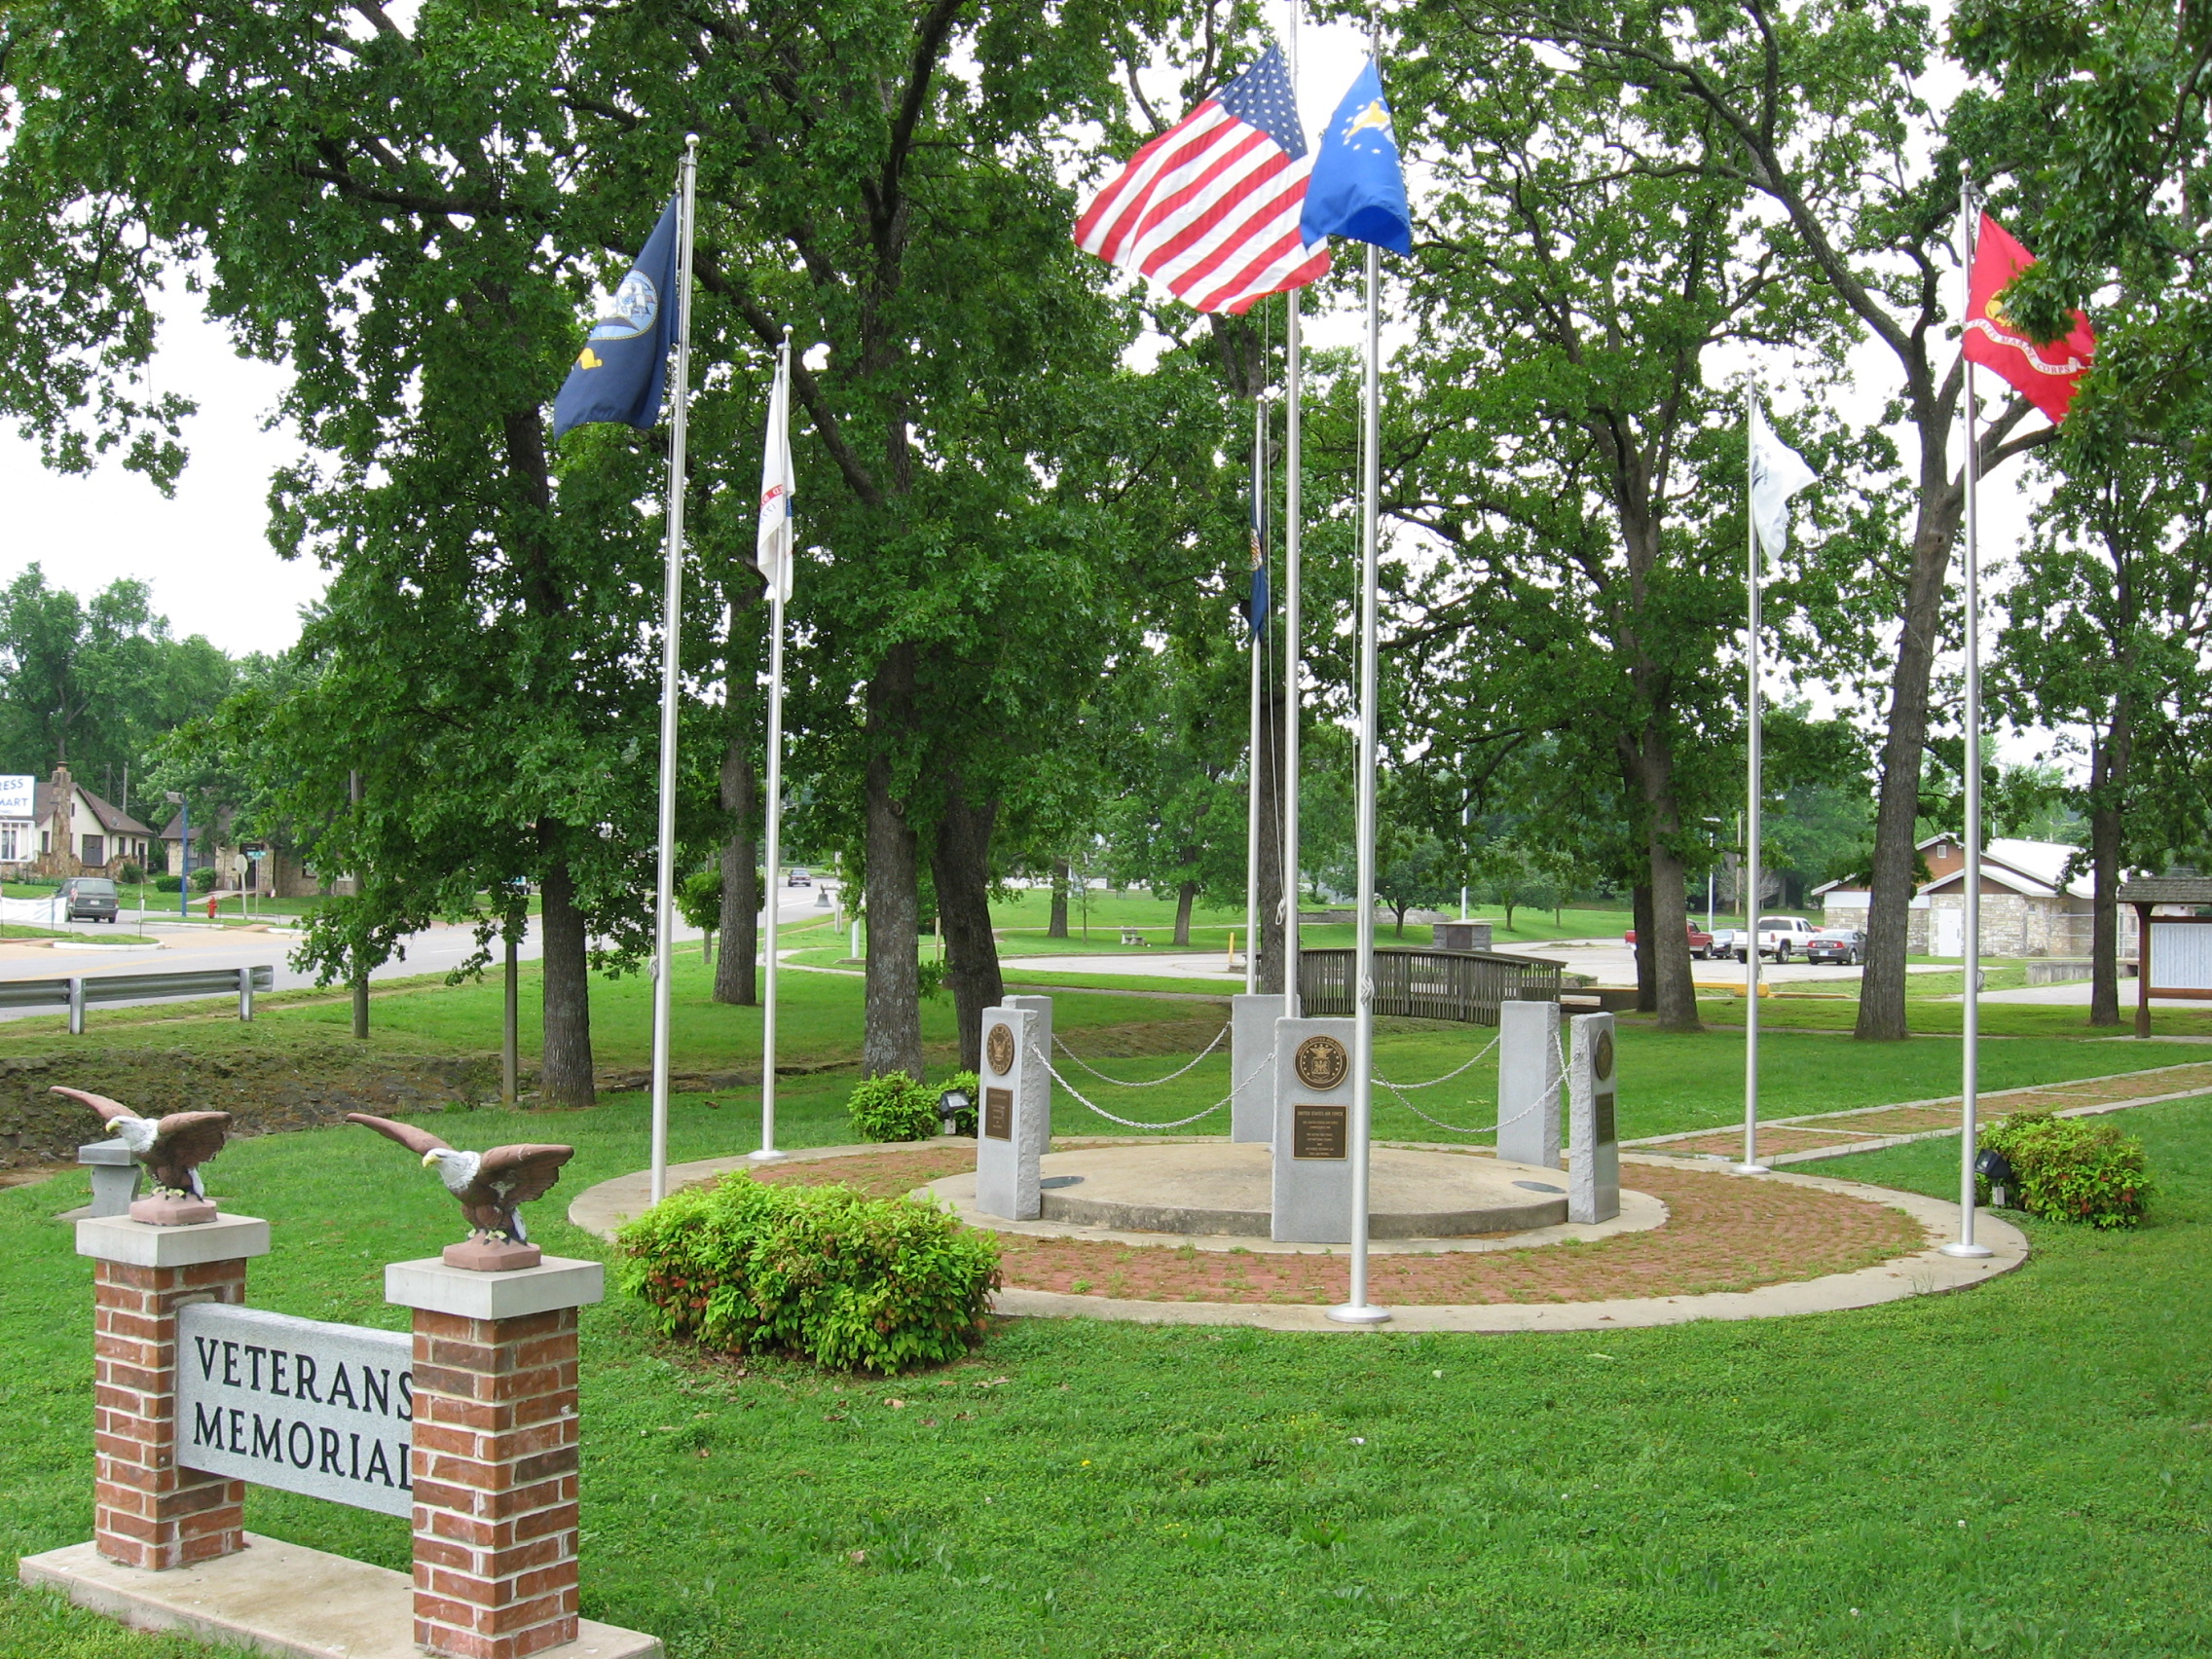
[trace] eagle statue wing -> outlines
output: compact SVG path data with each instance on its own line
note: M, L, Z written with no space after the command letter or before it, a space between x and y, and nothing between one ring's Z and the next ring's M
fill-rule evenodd
M53 1086L51 1091L72 1098L92 1109L106 1123L138 1118L139 1114L105 1096L68 1087Z
M548 1144L517 1144L491 1149L482 1155L476 1179L479 1184L494 1187L499 1193L503 1203L510 1208L538 1198L557 1183L562 1166L575 1155L572 1146Z
M345 1121L368 1127L406 1148L420 1158L433 1151L450 1149L450 1143L433 1133L410 1124L362 1113L348 1113Z
M222 1111L192 1111L166 1115L157 1122L155 1136L144 1161L159 1185L200 1195L202 1190L196 1173L199 1165L215 1158L225 1145L232 1115Z

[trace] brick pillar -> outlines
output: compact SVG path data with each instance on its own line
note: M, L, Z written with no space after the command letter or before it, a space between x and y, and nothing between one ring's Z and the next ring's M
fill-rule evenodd
M470 1659L520 1659L575 1639L578 1631L577 1531L579 1456L577 1308L601 1300L604 1271L598 1263L546 1257L538 1267L500 1272L451 1268L436 1258L391 1265L387 1272L387 1300L413 1309L414 1641L428 1651Z
M77 1224L77 1252L94 1259L95 1385L95 1549L107 1560L137 1568L166 1569L203 1562L243 1549L243 1483L183 1468L177 1464L177 1313L187 1304L206 1301L243 1304L246 1259L269 1252L269 1226L262 1220L225 1215L200 1225L162 1227L110 1216Z

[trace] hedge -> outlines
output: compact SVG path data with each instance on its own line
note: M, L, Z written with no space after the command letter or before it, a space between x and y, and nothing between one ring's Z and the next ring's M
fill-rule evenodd
M876 1142L923 1140L939 1134L938 1094L901 1070L863 1080L848 1098L847 1109L855 1131L862 1140Z
M2000 1152L2014 1171L2008 1195L2016 1206L2043 1219L2084 1222L2101 1229L2138 1226L2154 1187L2141 1142L2099 1118L2056 1118L2047 1113L2018 1113L1985 1128L1977 1139L1981 1150ZM1988 1201L1989 1182L1977 1179L1980 1199Z
M618 1282L652 1309L659 1332L734 1353L788 1350L827 1367L895 1374L914 1366L954 1360L982 1339L991 1292L1001 1283L998 1240L926 1202L905 1198L870 1198L849 1188L766 1185L742 1171L670 1197L620 1231Z

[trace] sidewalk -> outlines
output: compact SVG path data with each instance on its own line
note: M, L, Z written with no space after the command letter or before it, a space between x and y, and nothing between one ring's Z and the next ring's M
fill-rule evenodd
M1947 1098L1760 1121L1757 1146L1761 1161L1773 1166L1813 1161L1959 1133L1962 1097ZM2061 1084L1988 1092L1978 1095L1982 1123L2019 1111L2047 1111L2062 1117L2087 1116L2212 1093L2212 1063L2198 1062ZM1741 1124L1624 1141L1622 1147L1664 1156L1736 1159L1743 1153L1743 1130Z

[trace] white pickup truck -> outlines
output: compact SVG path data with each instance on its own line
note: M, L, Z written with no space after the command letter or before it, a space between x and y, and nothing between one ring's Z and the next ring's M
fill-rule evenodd
M1802 956L1807 942L1818 930L1812 922L1793 916L1771 915L1757 918L1757 939L1759 955L1779 963L1788 962L1793 955ZM1739 963L1748 959L1747 934L1745 930L1727 930L1715 936L1715 951L1733 955Z

